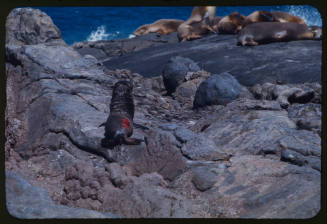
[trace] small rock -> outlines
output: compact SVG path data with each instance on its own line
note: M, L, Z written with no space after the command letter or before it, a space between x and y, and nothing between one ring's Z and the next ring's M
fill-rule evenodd
M184 79L187 74L187 72L194 71L199 71L200 67L192 60L188 58L185 58L178 56L171 58L166 65L163 70L163 81L168 94L172 94L179 85L184 82Z
M192 178L192 182L197 189L201 191L205 191L209 189L218 181L217 176L218 175L211 171L210 171L208 167L203 166L197 167L196 167L192 169L193 176Z

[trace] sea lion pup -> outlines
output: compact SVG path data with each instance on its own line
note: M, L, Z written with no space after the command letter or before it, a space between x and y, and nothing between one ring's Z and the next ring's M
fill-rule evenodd
M272 12L270 13L274 16L274 20L278 22L293 22L306 25L306 24L303 19L297 16L290 14L286 12L278 11L274 11L276 12Z
M305 25L297 23L291 23L269 22L263 22L261 23L256 23L248 25L239 32L237 44L243 46L247 45L248 46L254 46L259 44L263 44L267 43L297 40L305 40L309 39L313 40L317 40L321 39L321 35L319 35L319 30L315 27L309 27Z
M102 147L111 148L116 145L122 144L135 145L140 144L142 140L133 138L129 138L133 133L133 125L134 109L133 94L132 96L133 85L132 81L122 80L115 83L113 90L111 102L110 107L110 113L108 118L105 124L105 131L104 138L101 142Z
M218 32L224 34L236 34L243 28L243 24L246 18L246 17L237 12L233 12L227 16L223 17L219 22L217 26L218 28Z
M139 27L135 30L133 34L137 36L144 35L150 33L156 32L163 35L166 35L177 31L178 26L184 22L183 20L173 19L160 19L151 24L146 24Z

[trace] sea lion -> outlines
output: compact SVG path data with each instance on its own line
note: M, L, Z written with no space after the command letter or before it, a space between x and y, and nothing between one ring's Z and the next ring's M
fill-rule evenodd
M203 21L207 16L209 20L209 25L211 26L213 21L215 17L216 11L216 6L195 6L192 11L191 16L184 22L188 25L192 25L190 24L197 23Z
M213 21L212 24L212 28L217 34L218 32L218 25L220 21L223 17L220 16L216 16Z
M261 22L293 22L303 24L305 25L306 23L300 17L290 14L286 12L278 11L271 12L259 10L260 11L256 11L247 16L244 23L244 26L248 25L252 23Z
M110 105L110 113L108 118L105 124L105 131L104 138L101 142L102 147L111 148L116 145L122 144L135 145L140 144L142 140L133 138L129 138L133 133L133 125L134 109L133 94L132 96L133 85L132 81L122 80L115 83L113 90L112 97Z
M214 6L197 6L193 8L190 18L189 18L183 23L178 27L177 32L178 37L180 41L181 42L182 42L186 40L190 40L197 39L203 37L201 36L210 32L215 32L212 28L213 21L214 21L216 11L216 7Z
M319 34L319 27L309 27L305 25L297 23L290 23L268 22L263 22L259 23L255 23L248 25L239 32L237 45L241 45L254 46L260 44L275 42L289 41L298 40L306 40L310 39L313 40L317 40L321 39L321 28Z
M227 16L223 17L219 22L217 26L218 28L218 32L224 34L235 34L239 32L243 27L243 24L246 18L246 17L237 12L233 12Z
M184 22L183 20L173 19L160 19L151 24L146 24L139 27L135 30L133 34L137 36L144 35L150 33L156 32L163 35L166 35L177 31L178 26Z
M297 16L290 14L286 12L278 11L274 11L276 12L271 12L271 13L274 17L275 21L280 22L293 22L306 25L306 24L303 19Z
M195 23L192 23L194 24L190 25L183 23L178 27L177 31L177 35L180 42L183 42L187 40L192 40L201 38L203 35L208 34L211 30L208 29L208 25L203 23L204 22L199 22Z
M278 22L275 19L275 18L272 13L267 11L259 10L260 11L255 11L247 16L245 19L244 24L244 26L254 23L261 22Z

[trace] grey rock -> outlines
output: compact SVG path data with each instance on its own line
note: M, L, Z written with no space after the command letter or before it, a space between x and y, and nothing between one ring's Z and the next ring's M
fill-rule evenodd
M172 192L165 188L166 184L162 177L156 173L149 174L142 174L139 178L133 177L131 182L122 190L116 191L108 191L106 194L104 206L110 209L111 208L114 210L118 208L121 215L128 217L141 218L149 217L156 218L162 217L179 218L183 218L202 217L201 213L198 209L198 206L192 204L191 200L178 194Z
M7 17L6 22L6 44L24 45L36 44L57 41L56 44L65 44L61 37L61 33L59 29L54 24L51 18L46 14L37 9L27 8L16 8L11 11Z
M309 103L305 104L294 104L289 107L288 110L289 117L295 122L296 122L298 128L301 129L312 131L316 133L321 136L321 125L322 121L321 112L321 104Z
M167 131L172 131L176 129L177 127L178 129L178 125L174 123L163 123L159 125L159 129L160 128Z
M179 127L174 130L174 134L177 139L178 140L183 143L185 143L189 140L195 137L195 133L194 133L190 130L183 127Z
M136 175L140 175L144 173L158 172L160 174L167 180L172 180L182 173L186 167L186 164L177 146L177 142L174 136L168 132L159 132L154 130L149 132L146 138L146 150L143 151L142 155L133 161L128 164L133 170Z
M105 61L111 58L117 57L118 56L122 56L129 53L136 52L145 48L153 47L162 45L166 45L168 43L177 43L178 41L176 33L174 33L167 35L160 35L153 33L149 34L135 37L135 38L104 41L86 42L79 42L72 45L73 48L82 55L90 54L96 57L100 61ZM161 74L158 71L157 75Z
M183 145L181 149L183 154L183 155L192 160L213 160L211 161L222 160L229 158L228 154L220 150L220 148L215 144L216 143L206 136L202 134L198 134L192 138L187 141L185 145Z
M214 105L212 104L221 105L225 105L238 97L242 89L240 85L236 79L228 73L222 73L218 75L212 75L207 79L201 83L196 92L193 104L194 108L201 107L208 105Z
M217 181L217 174L216 174L209 170L209 168L204 166L200 166L200 167L193 168L192 173L193 171L193 174L192 181L196 188L201 191L205 191L211 188Z
M204 80L210 76L210 73L202 70L201 71L195 72L187 72L187 74L184 79L185 82L181 83L176 89L172 96L180 103L183 108L191 108L193 107L193 103L195 96L197 90L199 86Z
M320 147L321 141L320 137L316 134L312 132L305 130L299 130L295 131L294 129L290 129L288 133L289 133L279 140L279 145L284 149L290 149L299 153L305 156L309 156L312 155L317 157L321 157L321 152Z
M195 72L200 70L200 67L192 60L191 59L178 56L170 58L168 62L164 68L162 74L164 84L166 88L168 94L169 94L173 93L180 84L184 82L184 79L187 74L187 72Z
M281 154L281 161L289 162L290 163L301 166L305 165L305 157L299 153L295 152L296 151L287 150L283 150Z
M18 174L10 171L6 171L6 200L8 212L15 217L22 219L29 219L70 218L122 218L122 217L109 212L103 213L96 211L80 208L74 208L62 205L58 205L53 202L48 192L44 188L32 186L32 185Z
M118 163L111 163L107 165L106 164L106 169L109 173L110 179L114 185L120 188L123 188L128 182L128 178L122 168Z

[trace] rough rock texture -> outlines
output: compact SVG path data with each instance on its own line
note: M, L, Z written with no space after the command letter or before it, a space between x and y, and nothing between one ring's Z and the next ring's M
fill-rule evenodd
M177 33L173 33L169 35L162 35L155 33L151 33L144 36L137 36L133 38L129 39L113 40L106 41L86 42L79 42L72 45L73 48L82 55L90 54L96 57L100 61L105 61L113 57L125 55L125 54L138 51L145 48L158 46L163 45L169 43L178 43Z
M53 24L52 19L48 15L41 11L36 9L26 8L16 8L11 11L7 17L6 22L6 44L22 45L26 44L27 45L33 44L44 43L53 41L57 41L57 45L58 43L64 44L64 42L61 38L61 33L59 29Z
M184 81L177 87L175 91L172 95L180 104L183 108L192 108L197 89L204 80L210 76L210 73L207 72L203 70L196 72L188 72L184 78Z
M79 54L74 48L53 41L28 44L12 42L6 45L7 106L5 113L6 134L5 152L6 184L18 185L18 191L12 191L15 187L7 187L7 203L11 205L10 211L17 217L26 204L14 201L22 196L31 210L23 217L56 217L65 218L67 214L78 217L82 211L93 217L123 217L130 218L169 217L206 218L213 217L238 218L311 218L320 210L321 142L321 83L308 83L312 81L320 81L321 41L302 41L269 44L252 48L239 48L233 45L233 36L217 35L190 42L175 44L181 53L193 51L192 60L198 63L197 57L202 54L202 62L211 63L207 56L223 61L213 64L226 69L232 60L239 60L229 72L242 83L239 79L254 81L250 86L261 83L261 92L250 91L243 87L238 98L225 105L210 105L193 110L190 106L198 84L210 74L207 69L187 74L172 96L166 95L161 72L157 73L158 77L144 78L147 74L130 72L131 67L125 66L119 70L108 70L95 56ZM119 145L110 150L102 148L99 143L104 136L103 124L108 116L113 84L120 79L133 79L135 108L133 137L145 139L140 145ZM145 48L107 61L124 60L140 53L153 52L153 56L163 68L172 55L167 52L167 58L157 56L159 48L175 51L172 47L173 43L160 42L160 37L156 37L161 46ZM293 77L294 68L288 64L296 63L298 79ZM276 83L274 78L281 75L286 84ZM232 52L243 58L235 57L223 60ZM110 44L124 43L124 40L104 42ZM104 159L104 154L116 161L111 163ZM151 68L151 59L141 66ZM132 44L146 37L126 41ZM200 53L205 45L209 54ZM35 198L43 198L40 204L36 203ZM22 175L26 181L22 181L15 175ZM289 84L302 80L305 84ZM266 66L256 64L261 60ZM260 55L250 59L253 53ZM295 58L300 62L289 62ZM250 70L255 63L257 69ZM27 186L30 190L20 191ZM26 20L21 17L14 21ZM59 213L48 214L53 210ZM37 15L39 10L31 11ZM61 213L62 205L66 211ZM276 91L271 92L271 85ZM282 59L274 60L278 56ZM183 86L187 88L179 90Z
M55 204L50 197L49 193L45 189L38 187L33 186L27 181L18 174L7 170L6 175L6 199L8 212L13 216L17 218L25 219L34 218L32 219L45 218L121 218L123 217L110 213L101 213L96 211L79 208L74 208L62 205Z
M195 62L188 58L185 58L178 56L170 58L170 59L167 63L162 72L163 80L165 86L168 94L175 92L176 88L182 83L184 82L185 76L186 76L188 72L196 72L200 71L200 68Z
M222 73L217 75L215 74L212 75L200 84L196 92L194 100L194 105L193 103L194 108L201 107L208 105L225 105L235 99L239 96L242 89L240 84L238 82L233 76L228 73Z

